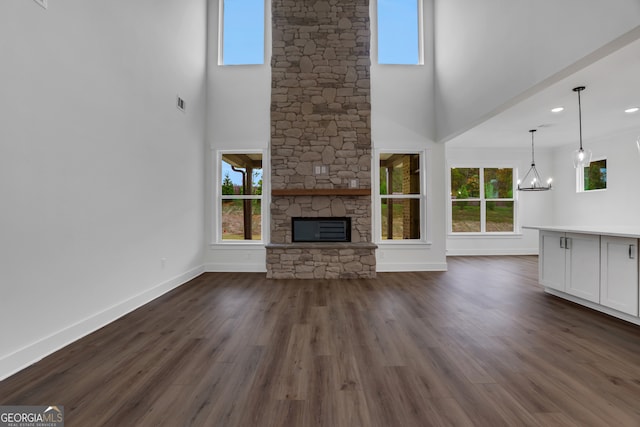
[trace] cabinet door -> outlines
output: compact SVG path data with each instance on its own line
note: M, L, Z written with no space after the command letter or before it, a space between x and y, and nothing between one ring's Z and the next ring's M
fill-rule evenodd
M631 315L638 315L638 239L602 236L601 241L601 277L600 304Z
M568 293L592 302L599 303L600 297L600 236L598 235L567 233L565 248L566 249L565 290Z
M540 282L543 286L561 291L565 291L565 256L564 241L565 233L540 230L539 235L539 274Z

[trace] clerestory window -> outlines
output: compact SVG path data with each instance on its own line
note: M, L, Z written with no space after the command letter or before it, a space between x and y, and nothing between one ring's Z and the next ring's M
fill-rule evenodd
M264 0L220 0L220 17L219 21L220 29L219 36L220 40L219 47L219 65L253 65L264 64L265 52L265 42L264 33L265 17Z
M422 44L422 0L377 0L377 18L378 64L418 65L423 63Z

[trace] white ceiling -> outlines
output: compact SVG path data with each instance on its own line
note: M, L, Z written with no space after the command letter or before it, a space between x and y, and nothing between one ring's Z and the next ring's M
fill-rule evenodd
M552 84L533 95L447 142L448 147L496 147L529 148L531 142L530 129L537 129L535 136L535 147L551 147L572 144L578 145L578 96L572 89L577 86L586 86L585 90L581 92L583 141L586 146L589 140L600 140L616 133L637 130L640 137L640 111L632 114L623 111L631 107L640 107L640 40L636 40L573 74ZM564 112L552 114L551 109L558 106L564 106Z

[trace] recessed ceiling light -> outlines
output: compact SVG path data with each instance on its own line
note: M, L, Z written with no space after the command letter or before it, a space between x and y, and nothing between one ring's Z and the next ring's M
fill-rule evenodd
M556 113L562 112L564 109L564 107L563 107L559 106L561 107L556 107L552 109L551 108L551 112Z
M629 108L625 110L625 113L634 113L640 110L640 108L636 107L631 107L633 108Z

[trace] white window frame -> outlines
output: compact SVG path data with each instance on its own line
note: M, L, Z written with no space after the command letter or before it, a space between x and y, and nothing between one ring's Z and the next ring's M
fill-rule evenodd
M266 66L267 25L267 16L268 12L267 7L270 6L270 0L263 0L263 54L261 63L251 64L224 64L224 30L225 26L224 19L224 0L218 0L218 66L223 67L237 67L242 66L247 67Z
M609 167L608 162L606 157L600 157L591 160L591 163L597 162L602 160L607 161L607 179L605 188L599 189L584 190L584 168L580 167L581 168L576 168L576 193L584 193L599 192L606 191L608 187L608 171Z
M389 66L399 65L404 66L417 66L424 65L424 59L425 55L424 48L425 47L424 40L424 0L417 0L418 30L418 64L410 64L380 63L379 60L379 36L380 34L378 25L379 21L379 14L378 16L379 9L378 4L379 0L377 0L375 4L375 27L376 37L375 41L376 45L375 54L375 61L376 65Z
M270 175L268 150L260 149L243 149L233 150L226 149L222 150L215 150L214 180L213 199L214 201L212 209L213 223L213 236L212 240L214 244L229 245L264 245L270 238L269 232L270 216ZM223 240L222 225L222 214L221 210L222 200L230 197L222 195L222 183L224 178L222 174L222 157L226 154L262 154L262 195L238 195L231 198L243 200L246 199L257 200L261 200L261 234L262 238L259 240Z
M373 219L374 226L373 235L373 241L380 245L402 245L431 244L431 228L429 224L431 216L430 213L430 200L427 176L429 168L430 152L428 149L424 150L408 149L381 149L374 150L372 171ZM380 154L415 154L419 155L420 172L420 194L399 194L395 195L391 194L383 195L380 194ZM381 202L382 198L392 198L401 199L412 198L420 200L420 239L402 239L394 240L382 239L382 231Z
M486 237L499 236L499 237L520 235L521 227L519 221L519 205L517 188L518 170L515 166L502 164L500 165L482 165L457 164L448 166L447 173L447 185L446 189L449 200L447 210L448 237ZM468 198L463 200L469 202L480 202L480 219L481 231L477 232L453 232L453 205L456 200L451 198L451 169L462 168L479 169L479 174L480 198ZM514 223L513 231L507 232L490 232L486 231L486 203L493 201L513 201ZM485 197L484 182L484 169L507 169L512 169L512 198L488 199Z

